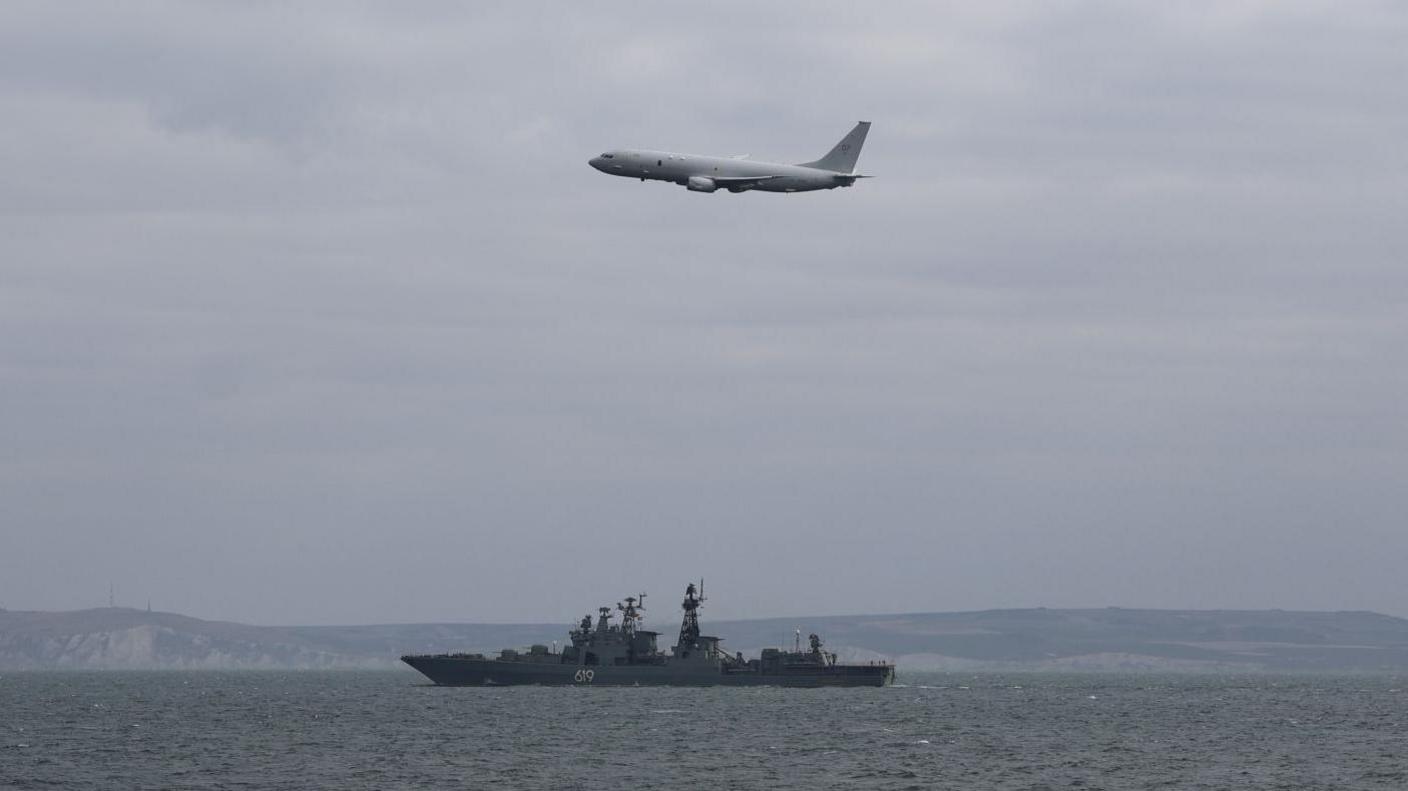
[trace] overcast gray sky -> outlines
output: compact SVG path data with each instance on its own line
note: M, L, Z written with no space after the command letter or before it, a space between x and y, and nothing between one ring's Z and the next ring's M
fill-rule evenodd
M1408 6L1396 3L1214 3L849 4L113 3L6 2L0 22L0 606L65 610L104 603L112 580L119 603L257 623L565 620L644 588L655 624L670 624L685 580L706 577L712 617L1054 606L1367 609L1408 616L1408 153ZM879 178L825 194L706 194L600 175L585 164L602 149L637 146L798 162L818 157L860 119L874 122L860 167Z

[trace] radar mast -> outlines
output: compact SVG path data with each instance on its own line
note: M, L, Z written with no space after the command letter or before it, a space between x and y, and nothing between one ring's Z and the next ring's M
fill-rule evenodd
M693 583L688 584L682 604L684 614L676 649L677 655L684 656L696 646L700 633L698 618L698 610L704 599L703 592L703 580L701 579L698 589Z

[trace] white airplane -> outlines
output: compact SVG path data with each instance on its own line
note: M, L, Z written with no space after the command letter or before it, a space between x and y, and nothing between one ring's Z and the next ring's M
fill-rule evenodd
M588 161L591 166L610 175L674 182L692 191L713 193L720 188L736 193L752 190L792 193L852 186L856 179L870 177L853 172L871 122L861 121L827 155L816 161L795 165L750 161L744 155L736 157L715 157L647 150L626 149L608 151Z

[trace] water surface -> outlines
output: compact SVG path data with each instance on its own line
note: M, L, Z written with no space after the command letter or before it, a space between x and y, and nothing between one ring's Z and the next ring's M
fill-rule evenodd
M9 789L87 788L302 789L500 788L505 789L685 788L1036 789L1250 788L1404 789L1408 781L1408 681L1386 677L1019 675L903 674L900 686L885 689L437 688L410 672L202 672L16 673L0 675L0 787Z

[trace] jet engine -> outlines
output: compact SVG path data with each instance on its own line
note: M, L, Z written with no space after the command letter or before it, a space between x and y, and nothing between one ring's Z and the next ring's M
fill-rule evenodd
M713 180L707 177L699 176L693 176L688 179L686 186L688 190L702 192L711 193L717 190L717 185Z

